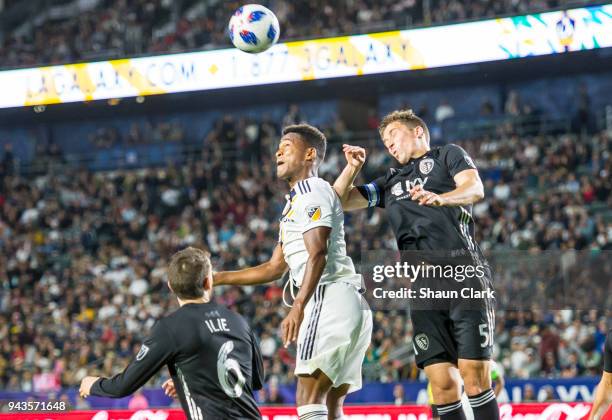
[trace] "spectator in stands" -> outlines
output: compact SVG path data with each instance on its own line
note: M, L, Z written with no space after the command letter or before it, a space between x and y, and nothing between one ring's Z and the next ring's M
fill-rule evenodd
M441 123L447 119L452 118L455 114L454 108L450 104L447 99L443 99L436 109L435 114L435 119L437 123Z
M131 397L128 404L128 408L131 410L143 410L149 408L149 403L142 391L142 389L137 390Z

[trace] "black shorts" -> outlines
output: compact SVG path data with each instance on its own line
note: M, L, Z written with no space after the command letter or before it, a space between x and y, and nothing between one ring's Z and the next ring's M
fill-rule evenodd
M611 329L608 333L605 343L604 348L604 371L610 373L612 373L612 331Z
M492 350L495 325L494 308L491 306L477 310L454 309L448 310L411 310L410 314L412 319L414 333L413 342L417 366L422 369L426 366L437 363L446 362L457 364L458 359L490 360Z

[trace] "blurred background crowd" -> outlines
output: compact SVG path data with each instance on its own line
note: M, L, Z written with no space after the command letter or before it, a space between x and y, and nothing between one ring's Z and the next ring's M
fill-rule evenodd
M188 245L210 249L216 269L235 269L265 262L275 247L287 186L275 178L274 155L282 126L303 121L318 124L328 136L328 153L319 175L332 182L345 164L340 145L348 141L368 148L368 161L358 181L368 182L395 164L380 142L376 130L380 117L394 108L412 108L429 123L434 145L452 141L464 147L474 159L485 184L485 199L473 207L477 241L486 252L520 251L561 253L573 249L604 256L612 248L611 177L612 110L606 110L610 96L598 94L609 88L611 77L604 75L585 84L575 81L521 83L515 88L485 86L460 91L400 93L379 98L379 105L371 109L363 130L353 130L332 104L294 103L268 113L255 108L240 112L176 112L161 116L118 116L110 120L59 122L52 127L0 128L0 390L55 391L76 386L85 373L116 374L138 350L143 337L157 318L177 307L165 284L165 264L175 251ZM0 36L0 66L8 67L228 46L224 29L229 13L239 5L235 1L93 0L19 2L4 0L0 19L8 23ZM497 313L494 356L509 378L573 377L600 373L610 301L601 305L516 311L503 306ZM374 9L368 0L341 1L333 8L323 1L265 1L285 23L283 40L445 22L583 4L587 1L532 0L527 2L476 0L382 1ZM293 382L294 350L280 347L278 326L288 310L282 304L282 282L267 286L216 289L217 300L246 316L258 335L264 357L267 388L258 396L262 402L283 403L277 386ZM363 366L366 381L393 382L402 379L423 380L414 363L411 328L405 308L377 309L374 314L374 335ZM347 251L359 263L364 252L375 249L395 250L395 240L382 211L372 210L346 214ZM36 19L22 14L38 4ZM148 384L156 387L164 380L164 372ZM609 287L597 295L606 299Z
M16 67L124 57L128 55L188 51L230 46L226 29L228 18L242 3L238 1L215 0L204 2L189 0L39 0L26 1L4 0L0 36L0 67ZM283 26L281 36L284 41L309 37L332 36L454 22L512 14L516 14L597 3L586 0L539 0L515 1L471 0L467 1L447 0L386 0L382 1L362 0L344 0L331 2L316 0L269 0L260 2L271 8L281 22L290 22Z
M0 379L7 390L54 390L75 385L88 370L110 375L119 371L132 356L155 319L176 307L167 290L164 278L167 259L175 250L188 245L205 247L212 252L216 269L233 269L266 262L277 241L278 221L287 187L275 178L274 154L281 124L254 120L236 121L228 115L221 118L184 165L100 172L62 166L62 152L46 154L47 170L34 177L18 173L10 153L4 153L0 178L0 280ZM597 210L610 207L610 131L518 136L521 125L508 123L495 139L486 136L458 142L474 157L483 174L487 199L474 207L478 239L484 250L611 250L612 224L608 213ZM596 309L587 311L499 311L497 319L495 356L510 377L568 377L597 374L602 362L601 352L606 330L605 312ZM278 327L287 310L282 303L282 283L270 286L217 289L217 300L247 316L260 337L268 382L273 385L292 382L293 350L280 347ZM404 310L376 311L374 337L365 361L366 380L386 382L418 377L412 352L410 324ZM396 248L383 212L365 211L346 215L348 252L359 262L363 251ZM325 128L330 140L329 152L320 174L331 182L344 165L339 143L348 136L340 120ZM368 163L360 181L372 179L393 163L380 142L368 140ZM237 132L252 133L252 145L242 144ZM287 123L298 108L294 106L284 119ZM487 169L502 168L498 174Z

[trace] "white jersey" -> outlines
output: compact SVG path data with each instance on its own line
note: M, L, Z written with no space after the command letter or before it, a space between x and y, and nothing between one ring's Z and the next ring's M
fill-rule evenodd
M328 249L326 265L320 280L319 284L324 284L339 281L345 282L361 288L361 276L356 273L352 260L346 254L346 246L344 236L344 215L339 198L329 183L318 177L312 177L298 182L287 197L287 204L283 212L280 223L279 241L282 247L284 258L289 267L291 279L295 286L300 287L303 280L307 260L309 256L304 243L303 234L313 228L323 226L331 228L328 244Z

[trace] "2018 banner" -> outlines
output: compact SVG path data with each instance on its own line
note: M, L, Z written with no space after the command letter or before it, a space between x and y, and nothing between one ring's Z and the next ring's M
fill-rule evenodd
M276 45L264 53L248 54L235 49L230 49L63 65L7 71L0 71L0 108L62 103L173 93L318 79L367 75L544 55L602 48L612 46L612 4L442 26L284 43Z

